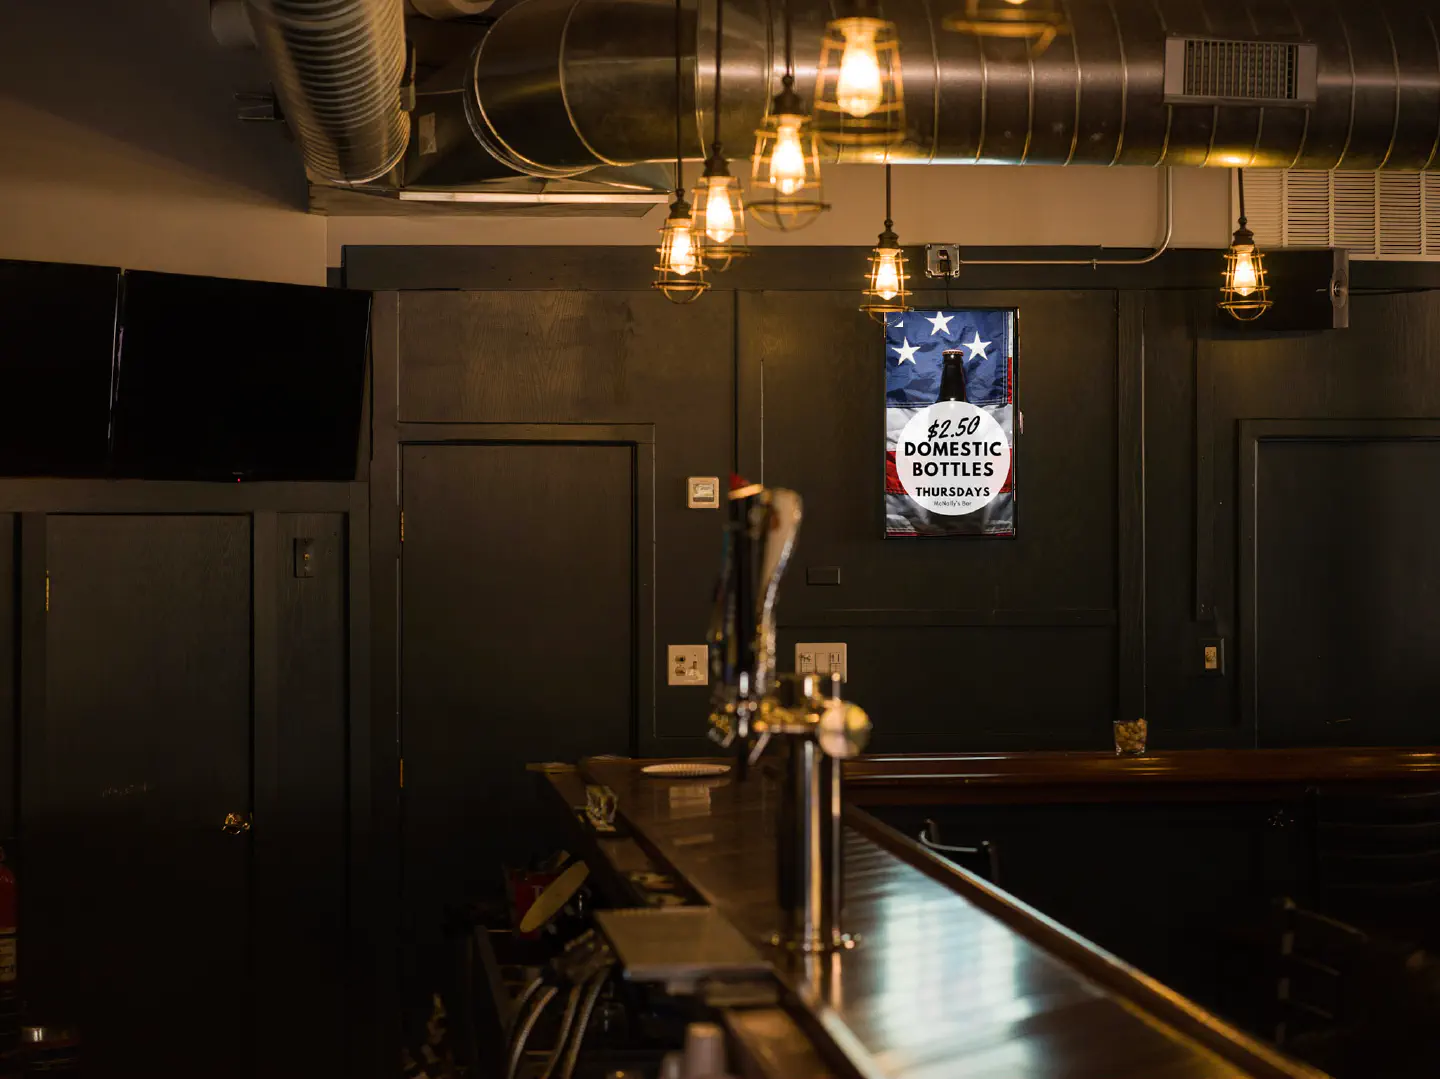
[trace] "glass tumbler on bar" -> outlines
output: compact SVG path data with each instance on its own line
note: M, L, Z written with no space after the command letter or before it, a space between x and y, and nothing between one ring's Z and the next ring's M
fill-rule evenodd
M1148 728L1147 721L1142 718L1128 721L1118 720L1113 723L1113 731L1115 752L1117 756L1143 756L1146 751Z

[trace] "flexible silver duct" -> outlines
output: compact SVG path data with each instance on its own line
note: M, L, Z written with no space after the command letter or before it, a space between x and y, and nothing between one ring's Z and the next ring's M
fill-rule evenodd
M409 0L410 6L419 14L431 19L442 20L470 17L481 14L492 5L493 0Z
M409 135L409 117L402 106L401 89L406 63L402 0L247 0L259 45L270 63L282 108L299 141L307 168L313 178L339 184L363 183L377 179L393 169L404 155Z
M1440 165L1440 0L973 0L884 0L884 14L897 23L903 60L907 130L890 159L915 162L1294 167L1309 169L1421 169ZM673 0L521 0L501 15L473 55L466 105L478 141L503 161L537 175L571 175L597 165L661 160L674 155ZM747 155L782 70L780 0L726 0L723 138L733 156ZM715 0L686 0L687 80L684 141L687 157L702 157L713 59ZM1022 39L975 31L971 9L1019 9L1053 11L1061 32L1041 51ZM821 31L832 10L831 0L789 0L795 30L797 87L808 96L813 86ZM1248 68L1232 72L1225 93L1192 92L1190 62L1181 39L1194 39L1194 55L1243 46ZM1290 100L1250 99L1250 83L1265 75L1276 52L1285 53L1310 86Z

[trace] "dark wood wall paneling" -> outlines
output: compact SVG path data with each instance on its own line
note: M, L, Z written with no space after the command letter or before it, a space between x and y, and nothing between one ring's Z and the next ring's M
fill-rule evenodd
M431 429L431 424L586 425L654 425L654 507L636 507L653 514L653 531L639 538L657 551L653 589L653 669L659 671L666 643L703 643L714 567L719 559L718 513L685 509L685 483L687 476L726 476L735 458L735 361L733 296L716 295L704 303L679 308L651 290L605 291L603 277L594 291L406 292L398 300L398 414L403 441L466 438L468 432ZM639 749L652 753L697 747L708 699L703 690L656 685L653 715L639 716ZM528 527L523 504L494 506L514 528ZM547 439L544 431L511 430L511 440ZM468 433L470 440L487 438L484 428ZM556 744L554 756L565 756L564 742Z
M1019 405L1026 425L1020 448L1020 536L1015 542L882 542L883 347L878 329L856 310L851 291L719 292L698 305L675 307L649 291L489 289L468 292L406 291L396 298L396 423L399 441L465 439L464 425L510 424L517 439L524 424L643 422L655 424L655 661L669 644L702 641L719 535L718 514L684 508L685 476L724 475L734 460L768 482L794 486L805 495L807 517L796 568L781 605L782 649L787 655L797 639L847 640L855 693L881 717L879 747L929 749L1022 745L1093 747L1107 738L1120 683L1120 434L1140 446L1141 429L1120 426L1121 393L1134 403L1141 384L1141 317L1138 303L1127 303L1124 381L1120 380L1117 299L1112 290L957 294L952 302L1022 307ZM659 678L653 732L642 726L641 751L670 751L697 746L705 704L703 690L665 687ZM805 587L800 567L840 566L841 587ZM1141 490L1129 468L1125 519L1140 522ZM1144 638L1128 633L1126 663L1138 668ZM1139 559L1139 526L1127 530L1129 558ZM575 755L574 737L556 743L553 756ZM1134 617L1144 606L1139 592L1124 597ZM944 306L943 294L917 297L918 305ZM408 761L409 798L421 779Z
M650 296L634 331L622 326L614 298L642 296L647 259L626 250L360 249L346 251L346 280L353 286L404 289L396 333L403 419L416 428L429 421L656 422L656 658L702 628L716 529L706 514L680 508L684 475L714 473L725 419L732 425L733 458L745 473L800 489L808 504L795 572L782 598L782 659L799 640L846 640L855 695L875 711L879 749L1102 747L1112 717L1145 714L1160 747L1274 743L1240 705L1247 639L1237 575L1238 422L1263 417L1435 417L1440 381L1428 343L1440 313L1439 278L1429 267L1358 263L1353 270L1353 329L1344 332L1241 335L1216 322L1212 252L1176 252L1141 268L973 267L950 293L920 292L916 305L1015 304L1020 308L1019 536L1013 543L902 543L880 541L880 380L878 331L854 310L853 265L863 252L803 248L764 252L730 274L698 305L675 309ZM679 748L700 725L695 692L658 686L654 748ZM1276 739L1317 723L1299 697L1265 696ZM1226 669L1220 677L1202 672L1202 647L1223 639ZM840 587L803 584L806 566L840 566ZM1415 736L1409 726L1380 724L1356 739L1392 742ZM682 355L692 378L677 382L675 366L642 361L647 342L659 356ZM707 353L723 339L734 352L733 375ZM707 432L704 446L675 437L697 419ZM546 366L525 360L543 349ZM714 399L734 402L722 417Z
M366 974L370 958L347 934L365 926L350 898L367 884L352 848L368 843L368 757L351 753L348 741L369 739L366 684L368 503L361 484L225 484L3 480L0 491L0 611L4 618L0 696L19 686L18 725L5 721L7 749L20 737L19 823L8 810L17 784L6 782L7 825L21 834L22 973L34 1020L80 1023L85 1031L87 1068L99 1076L129 1074L141 1058L158 1072L182 1072L201 1059L216 1074L308 1075L333 1070L337 1052L370 1012L347 1015L347 966ZM253 815L249 834L226 835L220 826L229 812ZM310 540L309 566L297 575L295 540ZM177 1029L157 1042L150 1025L157 1014Z
M335 1067L335 1046L345 1044L349 941L347 934L349 811L348 742L351 724L348 637L350 561L346 513L264 513L255 516L256 695L255 780L265 799L258 797L254 848L257 909L267 916L255 935L255 968L286 973L263 988L264 1021L257 1024L258 1058L292 1075L321 1074ZM303 541L311 555L300 576L296 545ZM357 515L356 528L367 530L369 522ZM308 1017L303 1025L293 1023L298 1014ZM270 693L262 709L261 688Z
M1233 474L1224 483L1217 474L1215 460L1216 430L1210 417L1211 294L1203 292L1153 292L1145 294L1146 538L1146 697L1152 740L1169 747L1228 746L1242 743L1236 704L1233 606L1225 603L1217 616L1214 562L1222 540L1214 531L1215 500L1232 498ZM1201 641L1209 637L1227 638L1229 674L1210 679L1202 675Z
M781 664L790 667L796 641L846 641L852 692L877 719L875 748L882 751L1098 744L1114 714L1117 679L1117 321L1114 292L958 292L952 304L1020 308L1017 401L1025 433L1017 437L1017 536L1016 540L883 540L884 345L880 329L857 309L853 291L740 293L741 371L760 369L763 389L763 479L798 490L805 499L805 525L779 608ZM804 569L839 566L841 585L807 586ZM945 306L943 294L920 293L916 308Z
M1415 649L1429 631L1415 607L1435 574L1434 548L1420 542L1428 527L1430 448L1413 422L1440 417L1440 360L1432 345L1440 328L1440 292L1353 294L1349 331L1250 336L1213 324L1210 293L1153 291L1146 296L1147 523L1148 693L1153 727L1167 746L1432 743L1428 670ZM1321 624L1333 630L1323 700L1313 680L1299 678L1298 634L1313 633ZM1203 675L1201 645L1214 637L1226 641L1225 676ZM1245 581L1243 558L1256 556L1256 537L1244 534L1243 507L1259 519L1260 579ZM1293 421L1257 449L1245 422ZM1252 483L1246 452L1268 478L1247 508ZM1290 439L1327 441L1310 449L1290 445ZM1255 648L1268 641L1269 659ZM1413 270L1418 283L1429 271Z

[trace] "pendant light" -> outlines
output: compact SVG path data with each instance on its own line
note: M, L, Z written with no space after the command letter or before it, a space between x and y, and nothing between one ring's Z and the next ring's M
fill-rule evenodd
M675 125L676 133L675 196L662 229L656 277L652 285L674 303L688 303L698 298L709 286L705 278L705 261L690 204L686 201L683 177L681 0L675 0Z
M864 292L865 301L860 309L883 324L888 314L910 310L909 303L910 294L907 286L906 259L891 219L891 165L887 162L884 167L885 181L885 215L884 228L871 255L867 287Z
M884 18L878 0L850 0L841 4L839 14L826 25L817 72L815 112L816 131L821 141L836 147L888 147L903 141L905 124L904 99L899 40L894 22Z
M1236 319L1242 321L1255 321L1273 306L1270 299L1263 254L1257 250L1253 233L1248 228L1244 199L1243 168L1237 171L1239 205L1239 224L1226 257L1227 263L1220 307Z
M744 199L737 179L730 174L721 143L720 126L724 0L716 0L715 79L713 109L713 140L703 173L694 190L695 226L707 263L717 271L724 271L735 260L748 254Z
M1057 37L1072 32L1063 0L964 0L961 12L945 18L942 22L944 29L983 38L998 38L1025 41L1030 55L1033 59L1044 53Z
M780 92L773 100L764 123L759 131L752 161L752 183L751 214L764 227L785 231L797 230L811 223L830 206L823 202L818 147L803 100L794 88L792 32L788 2L784 7L785 71Z

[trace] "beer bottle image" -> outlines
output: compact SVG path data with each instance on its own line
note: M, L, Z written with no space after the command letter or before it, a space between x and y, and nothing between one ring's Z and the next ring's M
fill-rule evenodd
M967 398L966 376L964 366L965 349L948 349L943 351L943 368L940 389L936 403L950 401L966 402Z

